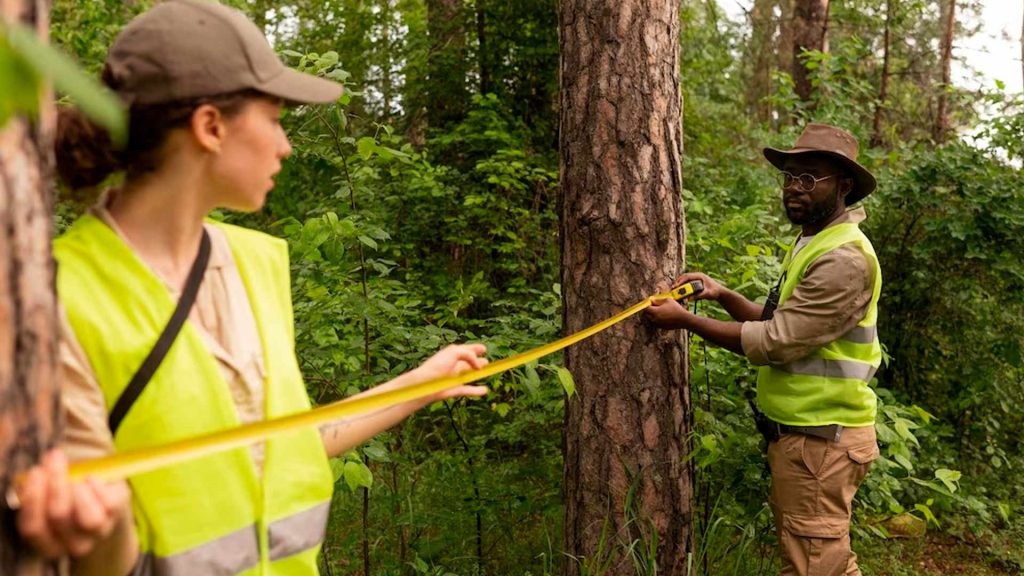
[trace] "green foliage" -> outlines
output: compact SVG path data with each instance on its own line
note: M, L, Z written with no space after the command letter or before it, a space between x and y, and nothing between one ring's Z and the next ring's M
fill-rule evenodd
M56 90L69 96L84 113L108 131L115 142L123 142L127 133L127 122L123 106L113 94L79 69L75 63L57 49L39 40L34 32L18 24L0 25L3 36L0 40L0 80L3 85L16 87L11 94L0 101L0 126L12 115L19 112L33 115L38 112L41 83L44 79L53 83Z
M881 33L887 19L883 0L836 0L831 3L829 53L805 53L815 88L811 101L799 102L788 74L768 60L767 92L753 93L751 53L774 48L752 42L748 25L728 21L714 2L683 0L680 37L688 269L704 271L753 299L762 299L777 278L782 251L796 234L781 210L778 191L760 147L790 145L805 121L830 121L851 128L862 144L862 160L879 178L879 191L867 200L867 230L881 259L884 276L880 328L888 359L873 385L880 399L878 434L883 452L856 498L854 530L859 546L877 551L891 516L908 512L929 523L930 530L976 539L1001 566L1021 570L1023 443L1022 303L1024 102L998 91L984 95L953 89L954 122L965 134L938 148L930 140L938 70L939 3L927 0L893 2L890 94L881 102ZM302 0L282 5L268 0L234 0L262 26L288 64L346 83L346 93L334 106L290 108L283 121L294 147L263 213L224 217L287 238L291 252L297 348L311 398L320 404L353 394L409 369L447 342L483 341L496 359L554 340L561 332L558 238L558 77L557 4L549 0L461 2L444 44L425 0ZM553 574L575 561L583 573L603 574L614 560L629 559L638 574L654 573L656 538L636 513L629 520L633 536L605 532L600 549L590 558L567 558L562 552L562 433L564 398L576 391L572 377L555 356L488 381L492 393L480 401L442 403L333 462L337 487L324 559L325 573L424 574ZM745 360L694 338L691 348L697 548L690 560L696 574L772 574L778 563L764 461L748 405L755 373ZM53 39L95 75L114 35L146 2L56 0ZM22 88L0 94L0 116L35 106L34 72L4 37L0 42L0 84ZM880 145L868 147L877 108L883 117ZM699 313L723 318L719 307L701 305ZM370 567L360 566L364 543L370 552Z

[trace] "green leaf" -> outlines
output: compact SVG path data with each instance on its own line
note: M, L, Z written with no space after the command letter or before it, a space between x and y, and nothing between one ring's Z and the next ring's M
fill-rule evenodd
M563 367L559 366L556 370L557 375L563 389L569 398L573 397L576 389L573 375L569 370Z
M330 466L332 471L334 482L337 482L342 476L344 474L345 462L342 458L331 458L329 461Z
M363 447L362 451L371 461L378 462L389 462L390 460L389 453L383 444L378 440L373 440Z
M959 488L957 483L961 477L961 472L942 468L935 471L935 477L945 485L950 492L954 492Z
M353 491L360 487L367 488L371 487L373 482L373 477L372 473L364 463L356 461L349 461L344 464L344 476L347 486Z
M895 454L894 459L904 468L909 471L913 472L913 466L911 462L907 457L902 454Z
M51 79L56 90L65 94L72 98L83 113L107 130L115 144L123 144L127 137L127 119L124 106L118 97L96 80L84 73L72 59L57 49L39 40L33 32L25 27L17 24L5 26L3 29L12 48L41 76Z
M361 138L357 141L357 153L365 159L369 159L377 149L376 141L371 137L366 136Z
M933 523L936 527L940 527L939 523L929 507L926 505L918 503L920 504L915 504L914 509L920 512L924 515L926 520Z
M0 86L4 86L4 95L0 100L0 126L4 125L9 117L18 113L33 115L37 114L40 101L39 84L39 77L32 68L28 66L24 59L5 42L4 38L0 36Z

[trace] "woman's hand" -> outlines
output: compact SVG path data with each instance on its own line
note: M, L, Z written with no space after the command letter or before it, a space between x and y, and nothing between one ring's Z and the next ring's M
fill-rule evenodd
M481 397L489 391L485 386L461 385L442 390L429 396L378 410L367 415L350 418L322 427L321 432L327 454L332 457L340 455L403 420L416 411L434 402L457 397ZM483 355L487 349L481 344L448 345L416 368L360 394L355 397L382 393L445 377L454 376L486 366L489 362Z
M490 362L483 355L486 351L486 347L482 344L456 344L447 346L429 358L411 372L410 384L419 383L445 377L456 376L472 370L477 370L485 366ZM423 399L422 405L427 405L436 401L457 397L480 397L488 393L488 388L484 386L461 385L447 389Z
M107 537L121 518L130 498L130 491L125 482L103 483L91 479L78 483L71 483L68 478L68 462L61 450L52 450L44 456L41 464L29 470L18 490L19 509L17 515L17 527L23 538L45 557L54 558L65 555L79 557L88 554L99 541Z

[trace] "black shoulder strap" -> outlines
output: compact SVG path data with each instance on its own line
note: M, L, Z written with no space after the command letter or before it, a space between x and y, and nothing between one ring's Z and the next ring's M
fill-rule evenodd
M185 285L176 307L169 321L153 347L132 378L111 410L108 419L108 424L112 434L116 434L119 426L158 368L168 352L189 314L203 279L210 253L210 240L208 234L204 228L199 250L188 275Z

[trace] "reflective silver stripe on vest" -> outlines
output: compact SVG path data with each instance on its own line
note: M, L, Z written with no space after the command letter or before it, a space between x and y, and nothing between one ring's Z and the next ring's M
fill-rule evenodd
M327 521L330 509L330 500L309 509L272 523L269 527L269 557L272 561L296 554L314 547L321 543L325 537Z
M856 326L839 339L855 343L869 344L875 341L877 334L877 326L870 326L866 327Z
M141 561L133 574L160 576L232 576L259 564L260 559L256 526L252 525L174 555ZM269 559L273 561L305 551L320 544L324 539L330 507L329 501L270 524L269 529Z
M259 554L257 532L255 524L216 539L167 557L156 557L155 562L155 576L195 576L199 574L213 576L232 576L259 564Z
M806 358L775 367L782 371L794 374L832 378L855 379L870 382L877 368L865 362L851 360L833 360L817 358Z

